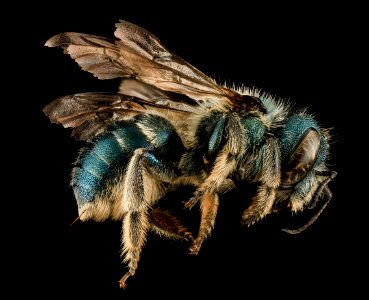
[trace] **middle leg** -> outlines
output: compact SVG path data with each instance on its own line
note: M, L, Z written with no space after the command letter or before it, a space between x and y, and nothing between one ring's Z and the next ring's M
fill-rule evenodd
M200 226L198 234L196 238L192 243L189 249L191 255L197 255L199 251L204 240L210 235L212 230L214 226L217 213L219 204L219 198L217 194L205 193L201 200L201 217Z

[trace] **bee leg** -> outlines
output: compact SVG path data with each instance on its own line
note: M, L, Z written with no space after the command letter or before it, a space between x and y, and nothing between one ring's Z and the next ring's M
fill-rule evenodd
M197 236L189 248L190 254L197 255L199 251L204 240L210 235L215 223L215 221L219 204L219 198L217 194L205 193L201 200L201 218L199 231Z
M308 207L308 209L314 209L317 204L321 198L324 194L327 195L328 199L330 197L332 197L331 193L328 187L328 183L334 179L336 177L337 173L338 172L331 171L333 172L330 172L328 177L321 183L319 187L315 193L313 198L311 202Z
M151 229L159 235L171 238L183 239L189 241L193 241L193 235L185 228L183 226L178 219L171 215L168 211L164 211L158 208L154 208L151 212L150 218L148 219L146 214L131 213L126 216L125 221L129 224L127 226L131 232L131 236L123 238L126 242L127 240L135 250L129 250L129 258L127 254L125 261L129 259L129 270L119 281L119 285L122 289L127 287L125 282L129 277L134 275L137 267L142 246L144 242L142 232L146 233L147 229L146 229L149 222L151 223ZM139 243L135 242L141 240Z
M128 263L129 270L119 281L119 286L122 288L126 288L127 286L125 282L129 277L134 275L137 268L140 257L141 251L146 239L146 234L148 230L149 226L149 219L146 211L141 211L129 212L125 217L123 223L123 238L125 258L124 261Z
M332 194L327 184L338 174L335 172L330 172L328 176L322 176L315 178L312 173L307 178L305 178L298 184L297 189L291 196L290 202L288 204L288 208L292 211L297 211L297 207L302 210L305 205L308 204L307 209L314 209L317 204L325 194L326 200L315 215L301 227L294 229L282 229L282 231L292 234L296 234L300 233L305 230L315 222L326 207L332 198ZM295 205L299 202L299 206ZM308 179L311 178L311 181ZM298 199L298 202L295 200Z
M242 223L246 225L250 226L264 217L272 211L272 208L276 198L276 191L280 183L281 174L280 171L280 154L277 140L274 138L269 138L266 143L261 149L260 153L255 164L261 166L257 176L261 184L258 189L256 194L252 199L250 206L242 213Z
M309 205L308 208L314 208L319 200L323 190L326 185L336 176L336 172L329 173L329 176L317 176L314 172L310 172L296 185L294 191L291 195L289 199L288 208L293 212L298 212L303 210L306 205Z
M284 228L281 230L283 231L290 234L298 234L302 232L312 225L315 222L326 207L330 201L332 197L332 194L328 186L324 186L323 190L327 197L326 196L327 200L325 202L314 216L310 219L303 225L299 227L294 229Z
M252 225L270 213L276 196L276 189L266 184L262 184L259 188L256 195L252 200L252 204L243 212L242 217L242 223L248 226Z
M235 114L223 114L221 115L215 115L205 121L209 121L214 125L208 138L207 152L203 156L205 166L208 171L206 176L194 195L185 205L185 207L190 209L206 194L218 194L226 191L234 187L234 183L229 178L230 174L236 169L237 162L245 152L246 146L246 140L239 137L244 135L244 128L239 121L239 117ZM215 158L213 162L207 161L206 157L213 157Z
M313 196L319 185L319 180L313 172L309 172L295 187L293 192L290 196L287 206L290 211L294 213L299 212L303 210L305 205L311 201Z
M123 192L122 209L126 213L123 222L123 231L122 240L124 261L128 263L129 271L118 281L121 288L126 288L126 281L129 277L134 275L138 265L142 248L146 240L147 233L150 228L150 221L149 212L150 208L162 195L159 187L160 185L159 177L163 180L168 181L172 179L176 176L175 170L169 165L159 158L149 149L140 148L135 150L133 155L126 169L126 173L123 186Z
M196 205L199 200L199 197L195 196L193 197L191 197L188 201L184 202L184 206L185 208L190 210L191 209Z
M156 208L151 211L150 218L152 229L155 233L168 238L172 238L183 239L189 241L193 241L193 237L191 233L181 224L179 220L167 211L159 208Z
M184 204L186 208L190 209L200 200L201 202L203 197L207 194L215 194L222 193L229 190L234 187L233 181L228 178L236 166L236 156L231 154L226 146L220 153L216 159L211 173L195 192L193 197L189 201Z
M198 235L190 247L190 254L197 255L204 240L210 235L215 223L216 216L219 203L218 193L222 193L234 187L234 184L232 180L228 179L229 174L233 171L236 165L236 156L231 154L227 146L225 147L218 156L216 160L212 171L208 178L204 182L185 206L190 208L200 200L201 216L200 226Z
M190 254L196 255L199 251L202 244L206 237L210 235L215 223L216 216L219 203L219 199L218 194L228 191L234 187L233 181L229 179L230 175L235 169L237 165L237 161L241 158L245 151L246 147L246 141L239 136L244 136L244 129L239 120L238 116L231 114L226 116L222 116L216 125L209 139L208 151L210 156L217 154L211 169L210 173L197 190L194 195L186 205L189 209L200 200L201 214L200 228L197 236L190 248ZM228 132L226 139L224 139L224 131ZM224 141L224 146L220 146Z
M224 182L220 184L217 190L217 193L220 194L226 193L228 191L234 188L235 186L234 181L228 178L227 178L222 181ZM193 197L188 200L188 201L184 203L184 207L188 209L192 209L194 205L198 204L197 203L204 194L200 191L196 191Z

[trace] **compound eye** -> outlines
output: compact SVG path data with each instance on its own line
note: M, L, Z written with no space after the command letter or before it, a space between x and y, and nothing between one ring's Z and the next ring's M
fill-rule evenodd
M282 176L281 183L283 187L287 187L292 186L299 182L307 173L313 166L317 158L320 145L320 137L318 132L310 127L304 134L293 150L288 160L282 167Z

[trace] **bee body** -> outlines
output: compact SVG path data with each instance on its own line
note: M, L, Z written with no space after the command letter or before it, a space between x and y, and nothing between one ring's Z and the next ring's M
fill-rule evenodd
M45 106L44 111L51 121L73 129L72 134L76 139L90 143L81 152L72 173L71 183L77 201L80 219L101 221L108 219L122 220L122 255L130 270L119 281L123 288L128 277L135 274L143 245L150 229L165 237L185 239L191 242L189 249L191 254L197 254L204 240L210 235L215 223L219 202L219 196L243 181L256 184L258 189L241 215L241 222L249 226L274 212L287 209L294 213L315 206L324 195L327 201L306 225L296 230L285 230L290 233L298 233L312 224L332 197L327 184L337 175L326 166L329 149L329 135L327 130L321 128L313 118L304 112L293 111L289 105L252 89L236 90L220 85L179 57L169 52L153 34L129 22L122 21L116 25L116 40L75 32L58 34L47 41L46 45L52 47L62 47L82 68L100 79L122 78L118 93L85 93L62 97ZM155 206L168 192L185 184L192 184L196 190L184 206L189 209L199 202L201 214L200 227L195 239L172 214Z

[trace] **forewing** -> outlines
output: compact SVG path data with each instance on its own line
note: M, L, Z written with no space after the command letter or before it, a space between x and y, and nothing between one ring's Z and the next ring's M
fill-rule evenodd
M203 100L205 104L210 107L217 101L221 100L226 101L230 93L234 96L232 91L226 89L216 84L216 82L178 56L174 55L166 49L155 35L140 27L126 21L120 21L116 26L115 36L121 40L116 43L122 50L122 56L129 53L135 59L129 59L133 69L138 71L138 78L146 82L156 86L163 90L182 93L197 100Z
M134 74L133 70L128 69L128 67L120 64L119 58L120 56L119 49L116 45L114 40L98 36L72 32L62 33L54 36L46 42L45 46L52 47L61 47L64 49L64 53L69 54L79 65L84 70L90 72L100 79L111 79L119 77L128 77Z
M48 116L51 122L61 124L67 128L73 128L72 136L78 140L89 141L97 135L105 131L108 126L113 123L122 120L131 118L138 114L147 113L163 114L169 112L173 118L184 120L191 114L196 113L188 106L189 111L185 110L187 106L177 103L160 99L148 101L147 100L120 94L98 93L82 93L62 97L53 101L43 109L44 113Z
M83 69L92 73L100 79L108 79L120 77L125 78L133 78L137 80L156 87L161 90L182 94L194 99L203 109L209 109L215 106L225 109L259 110L263 108L261 102L251 97L244 97L233 91L219 85L213 80L192 66L181 58L169 52L154 35L142 28L122 20L116 27L115 35L120 41L114 41L106 38L80 33L64 33L56 35L47 41L46 46L53 47L59 46L64 48L66 53L70 55Z

